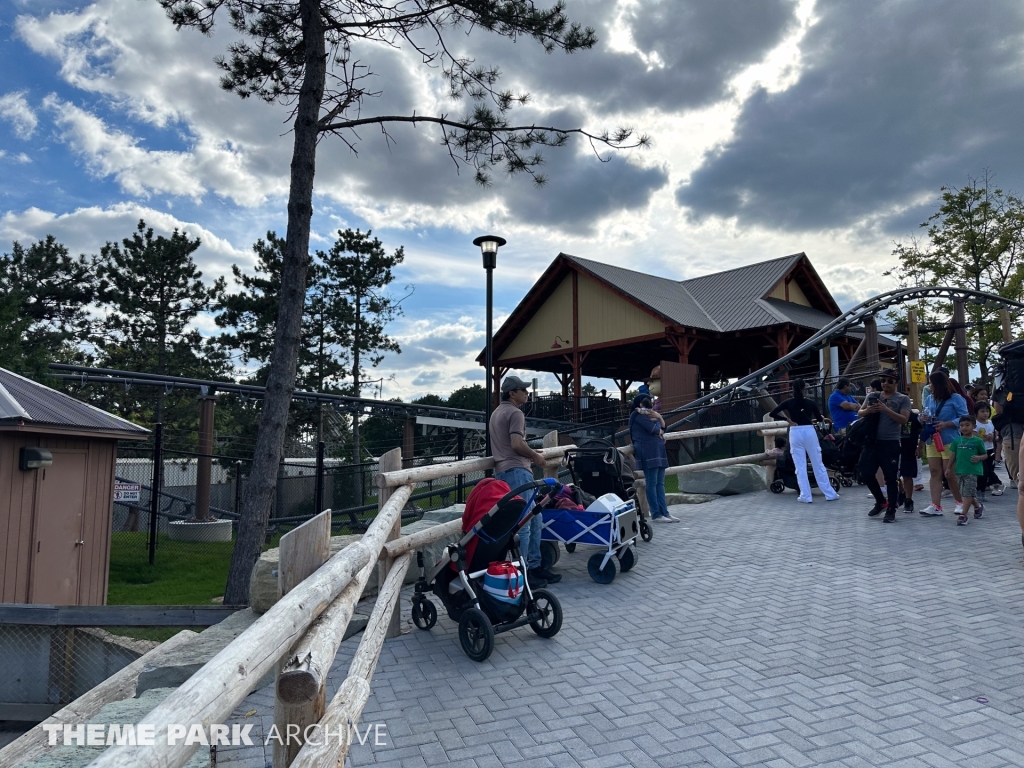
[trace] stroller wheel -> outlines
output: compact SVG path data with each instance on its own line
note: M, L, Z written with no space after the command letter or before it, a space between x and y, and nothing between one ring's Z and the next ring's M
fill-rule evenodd
M605 556L604 552L599 552L592 555L588 561L588 571L594 581L601 584L607 584L614 580L616 573L615 559L610 557L602 570L601 563Z
M853 487L854 483L853 478L845 475L843 475L840 480L841 485L844 487Z
M619 559L619 567L622 573L627 572L633 568L638 560L638 553L636 553L632 547L628 547L620 552Z
M428 599L412 603L412 618L415 625L422 630L430 630L436 623L438 614L435 605Z
M541 554L541 568L545 570L549 569L558 562L560 555L560 550L556 542L549 541L542 541L540 546Z
M650 542L653 538L654 533L648 520L645 517L640 524L640 534L643 541Z
M459 623L459 635L461 646L468 657L475 661L482 661L489 657L494 647L494 633L492 624L484 612L476 608L470 608L463 613Z
M785 486L782 480L775 480L770 484L770 489L773 493L780 494L785 490Z
M557 634L560 630L562 623L562 610L559 602L553 593L543 589L539 589L533 592L533 602L530 613L537 617L529 622L532 629L539 637L550 638Z
M829 476L829 482L833 489L838 492L840 485L840 481L834 476Z
M568 543L564 544L565 550L568 553L573 553L576 549L576 543Z

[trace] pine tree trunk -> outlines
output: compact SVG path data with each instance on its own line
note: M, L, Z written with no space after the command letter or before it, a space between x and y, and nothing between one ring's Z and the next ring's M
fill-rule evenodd
M317 123L325 85L326 67L325 38L318 0L299 0L305 51L305 72L293 126L295 134L291 167L286 246L282 266L279 310L267 384L259 421L253 465L243 498L238 535L231 562L225 593L225 604L248 604L251 571L262 550L282 456L291 399L294 390L309 260L308 252L316 155Z

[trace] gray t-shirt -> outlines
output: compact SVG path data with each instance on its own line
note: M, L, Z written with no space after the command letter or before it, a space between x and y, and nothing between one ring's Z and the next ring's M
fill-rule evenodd
M883 414L878 414L879 420L876 439L880 441L892 441L899 442L902 434L902 425ZM909 412L912 406L910 398L904 394L898 392L887 398L883 394L880 400L881 403L897 413L905 410Z
M531 463L529 459L516 453L512 447L512 436L517 434L525 438L525 417L522 411L509 401L505 400L500 403L498 407L491 415L489 423L490 429L491 453L495 461L495 470L496 474L515 468L530 469Z

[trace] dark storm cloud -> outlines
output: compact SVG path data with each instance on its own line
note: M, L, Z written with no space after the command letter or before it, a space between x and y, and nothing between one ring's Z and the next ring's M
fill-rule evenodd
M588 107L597 113L659 108L667 111L704 106L724 98L730 80L747 66L759 62L793 28L795 3L791 0L715 0L641 0L621 18L616 17L616 3L599 0L595 2L572 2L566 10L571 20L595 27L600 42L594 49L567 56L561 53L543 54L528 39L514 43L482 34L469 39L480 62L498 64L510 80L522 82L527 89L551 96L581 96L587 99ZM651 59L651 65L635 52L625 53L611 50L612 26L625 24L640 52Z
M738 218L739 222L808 230L843 226L876 215L888 231L903 231L921 222L925 210L889 214L922 194L937 196L941 184L958 185L990 166L1003 187L1020 189L1024 180L1021 127L1024 122L1024 84L1020 41L1024 26L1024 6L1017 2L961 3L953 0L855 3L821 0L815 8L819 19L802 43L805 69L796 85L779 94L757 93L744 105L732 139L707 157L702 167L677 192L677 201L699 219L711 215Z

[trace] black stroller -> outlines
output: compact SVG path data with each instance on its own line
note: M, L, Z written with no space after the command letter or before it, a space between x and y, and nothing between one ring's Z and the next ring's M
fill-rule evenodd
M816 426L822 454L822 462L826 469L829 477L829 484L838 492L840 487L850 487L854 484L853 467L847 467L847 463L841 442L837 442L827 423L821 422ZM798 490L796 467L789 445L787 444L783 455L777 463L770 489L773 493L782 493L786 488ZM818 487L813 473L809 472L808 477L811 487Z
M635 461L632 455L623 455L610 440L595 438L580 443L578 447L566 452L566 462L572 474L575 485L594 497L599 497L608 493L613 493L623 500L632 499L636 494L633 475L635 468ZM641 539L649 542L654 536L648 518L637 503Z
M417 561L424 572L414 586L412 618L418 628L429 631L437 622L437 609L425 593L431 592L440 599L451 619L458 622L460 643L467 656L476 661L484 661L493 651L495 635L529 624L537 635L548 639L559 632L562 622L562 609L555 595L544 589L532 590L528 584L526 563L520 552L517 532L540 509L547 496L560 492L562 486L554 479L537 480L510 491L506 483L492 478L486 478L475 486L467 501L462 521L465 534L458 543L447 547L440 561L427 573L420 552ZM531 498L538 501L529 515L522 514ZM543 490L545 498L537 498Z

